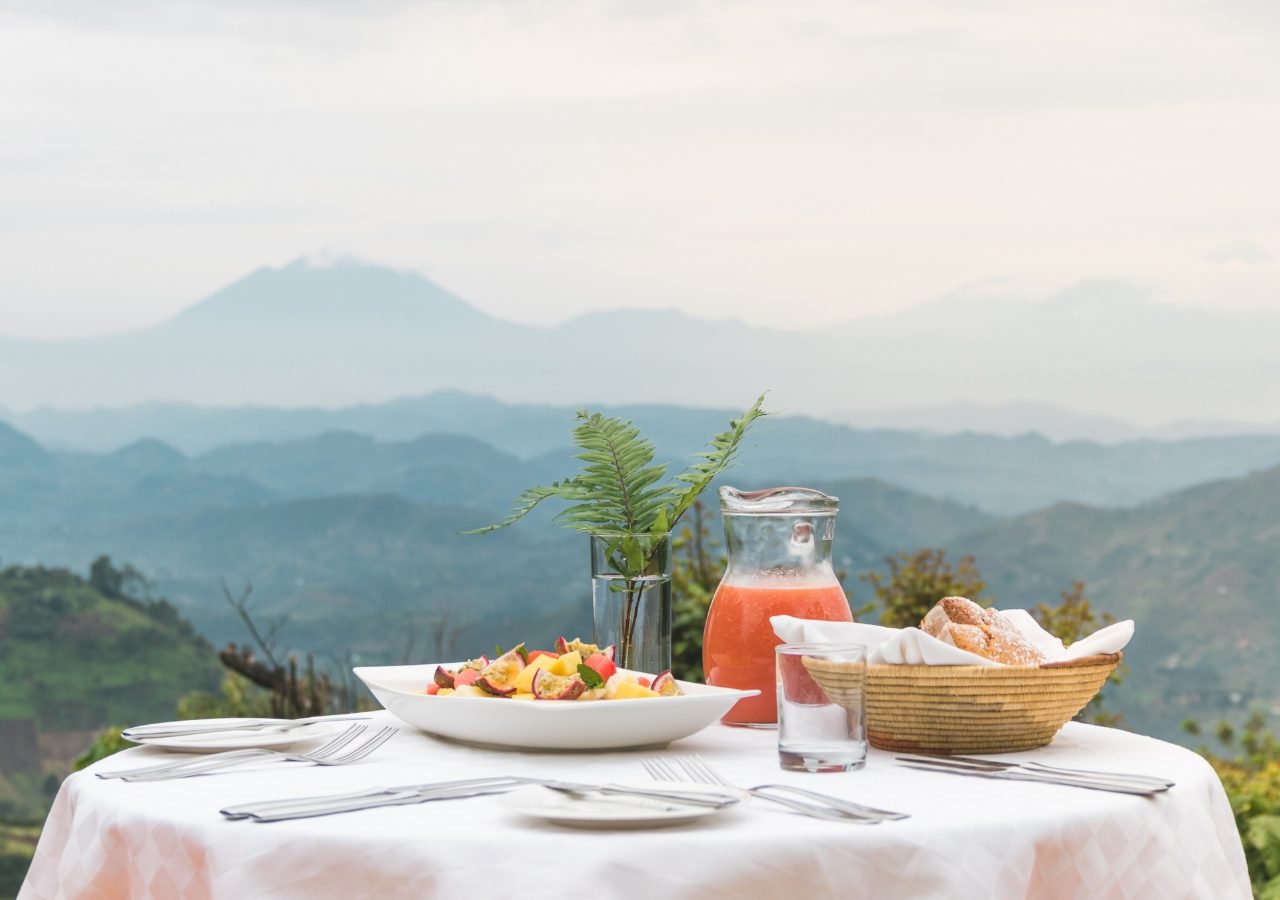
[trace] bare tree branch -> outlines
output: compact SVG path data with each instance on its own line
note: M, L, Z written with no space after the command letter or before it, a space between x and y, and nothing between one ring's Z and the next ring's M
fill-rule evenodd
M233 597L225 581L222 579L221 586L225 599L245 625L258 648L271 667L276 668L281 667L273 652L279 631L287 620L287 616L279 617L269 621L266 636L260 632L249 611L249 599L252 593L252 584L246 580L245 586L238 598Z

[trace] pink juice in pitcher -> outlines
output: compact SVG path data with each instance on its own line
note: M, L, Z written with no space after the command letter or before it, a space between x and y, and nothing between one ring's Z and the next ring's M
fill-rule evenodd
M703 662L706 683L725 687L759 689L761 695L740 701L722 719L728 724L771 726L777 722L774 648L782 642L774 635L769 616L786 614L800 618L852 621L848 601L831 565L831 550L838 499L808 488L777 488L746 493L725 486L720 491L729 558L728 567L712 601L704 631Z

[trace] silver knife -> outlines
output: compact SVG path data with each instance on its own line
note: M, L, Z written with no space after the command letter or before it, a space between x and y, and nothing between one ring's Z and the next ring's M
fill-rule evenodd
M897 761L940 769L991 772L1009 772L1075 781L1122 785L1141 788L1153 792L1163 792L1174 786L1173 782L1163 780L1112 773L1058 770L1048 771L1038 767L1034 768L1020 765L999 766L977 765L948 758L934 757L896 757Z
M250 818L265 822L334 814L392 805L405 805L436 800L460 799L510 791L524 786L541 786L576 794L594 793L643 797L688 805L721 808L740 802L737 796L700 791L682 791L678 789L636 788L619 785L599 785L555 780L512 777L496 777L385 788L375 788L350 794L306 797L237 805L220 810L222 815L231 819Z
M938 773L993 779L1044 783L1145 796L1151 796L1168 788L1138 785L1131 782L1109 781L1010 770L996 770L940 765L929 763L905 762L901 764L909 768Z

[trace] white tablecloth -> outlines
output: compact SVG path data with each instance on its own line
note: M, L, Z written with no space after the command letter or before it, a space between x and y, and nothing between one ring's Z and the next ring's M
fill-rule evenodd
M584 831L523 819L489 796L271 824L224 820L216 810L230 803L489 774L529 774L604 780L642 777L641 753L531 754L474 749L447 743L406 728L369 761L333 769L274 762L248 771L162 783L103 781L86 772L69 777L57 796L20 899L40 898L448 898L697 900L789 897L1070 898L1248 898L1250 894L1243 854L1223 788L1208 765L1190 751L1138 735L1069 723L1051 746L1025 756L1065 765L1158 773L1178 782L1174 789L1153 799L1054 786L957 777L906 769L874 749L865 770L844 774L783 773L776 765L775 734L716 725L658 754L698 753L738 783L789 782L913 815L909 820L866 827L805 819L756 800L697 823L652 830ZM135 749L98 764L110 768L155 761L158 750Z

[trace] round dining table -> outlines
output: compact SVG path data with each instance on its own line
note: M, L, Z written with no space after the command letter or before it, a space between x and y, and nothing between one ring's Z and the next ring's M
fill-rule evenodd
M784 772L777 765L776 732L714 725L662 749L572 753L486 749L452 743L421 733L378 711L371 724L399 724L401 731L367 760L340 768L273 760L222 773L157 783L98 779L94 771L146 765L173 755L147 746L131 749L67 778L56 797L19 898L41 898L447 898L724 900L845 897L886 898L1249 898L1251 894L1243 851L1223 787L1204 759L1182 747L1118 730L1070 722L1046 748L1008 756L1070 767L1148 773L1177 783L1164 794L1137 796L1049 784L967 777L908 768L888 752L871 749L864 769L843 773ZM530 817L494 794L277 822L225 819L218 810L239 803L494 775L514 775L602 782L645 783L645 760L696 755L737 786L787 783L911 816L871 825L806 817L754 798L694 821L660 827L568 826Z

